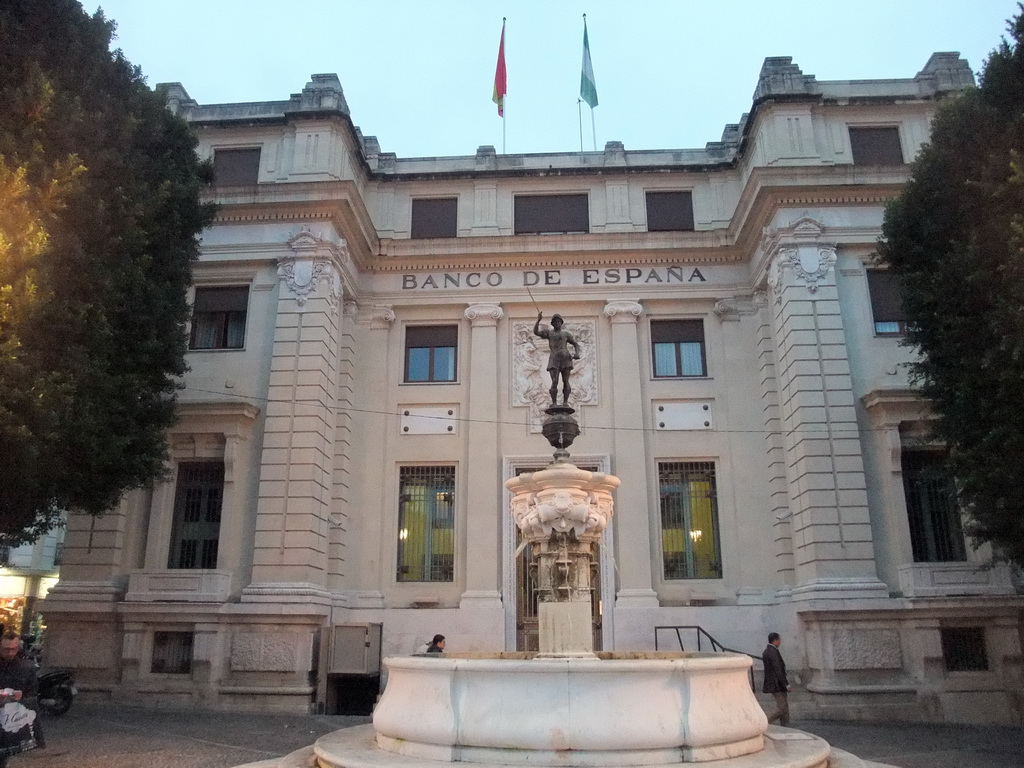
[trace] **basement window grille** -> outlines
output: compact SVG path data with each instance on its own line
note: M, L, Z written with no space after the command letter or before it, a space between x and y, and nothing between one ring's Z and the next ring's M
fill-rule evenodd
M985 671L989 669L984 631L983 627L948 627L940 629L941 643L944 663L946 671Z
M153 651L151 666L151 673L176 674L190 674L192 667L193 643L194 635L190 632L160 631L154 633Z

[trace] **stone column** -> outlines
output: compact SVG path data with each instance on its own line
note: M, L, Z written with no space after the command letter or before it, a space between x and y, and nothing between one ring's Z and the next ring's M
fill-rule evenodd
M492 423L497 413L497 324L504 314L497 304L474 304L464 311L471 324L470 367L474 373L469 380L469 420L467 424L466 501L467 535L465 579L466 588L461 598L460 607L468 607L471 603L501 609L500 590L499 521L501 517L500 470L497 427Z
M638 301L612 301L605 306L604 313L611 325L612 351L610 359L614 361L611 372L612 386L614 441L614 467L617 475L638 479L621 487L618 495L619 521L616 527L616 544L619 552L630 553L625 557L616 557L619 576L619 588L616 599L616 608L650 608L659 606L653 583L650 525L651 505L645 480L648 476L644 432L644 410L640 392L641 369L637 323L644 310Z
M340 247L304 231L289 240L290 254L280 259L278 273L281 278L271 368L257 510L251 584L243 590L243 601L270 602L292 601L300 595L303 602L330 602L327 587L329 529L334 450L335 409L337 392L342 259L346 256L344 243Z
M778 363L777 377L791 521L795 576L793 599L887 597L888 589L877 577L866 491L865 475L844 331L835 281L835 245L821 240L821 225L805 217L783 232L771 232L762 244L770 260L769 280L773 335Z

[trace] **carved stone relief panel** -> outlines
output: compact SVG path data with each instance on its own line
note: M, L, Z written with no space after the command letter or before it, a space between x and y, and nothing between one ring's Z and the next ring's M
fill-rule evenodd
M902 657L899 631L895 629L854 629L836 629L831 632L831 646L834 670L879 669L898 669L902 667Z
M236 671L271 671L290 672L297 668L296 636L284 633L271 633L237 632L232 636L231 655L231 670Z
M512 407L529 407L531 411L531 431L540 432L540 419L544 410L551 405L550 391L551 381L546 368L549 355L549 346L547 340L533 335L533 323L512 322ZM580 360L575 360L570 377L571 392L569 400L570 407L578 408L582 405L595 405L599 403L596 370L596 324L591 321L567 321L564 327L570 332L580 345Z

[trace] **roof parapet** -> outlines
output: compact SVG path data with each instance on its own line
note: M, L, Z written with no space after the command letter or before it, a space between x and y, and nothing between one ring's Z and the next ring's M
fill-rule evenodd
M930 84L932 92L955 91L975 85L975 78L968 62L960 56L960 52L935 52L930 56L923 69L915 76L915 80L925 85L926 89Z
M769 57L765 59L759 74L758 83L752 98L754 103L768 96L812 93L810 86L815 82L815 76L803 74L799 66L793 63L792 57L788 56Z
M337 111L350 117L349 108L345 99L339 77L334 73L311 74L311 80L305 86L300 94L292 94L286 113L312 111Z

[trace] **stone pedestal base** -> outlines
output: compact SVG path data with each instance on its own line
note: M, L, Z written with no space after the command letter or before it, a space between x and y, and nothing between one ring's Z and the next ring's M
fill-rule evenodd
M593 656L593 628L590 602L577 602L542 602L538 604L539 651L542 656Z

